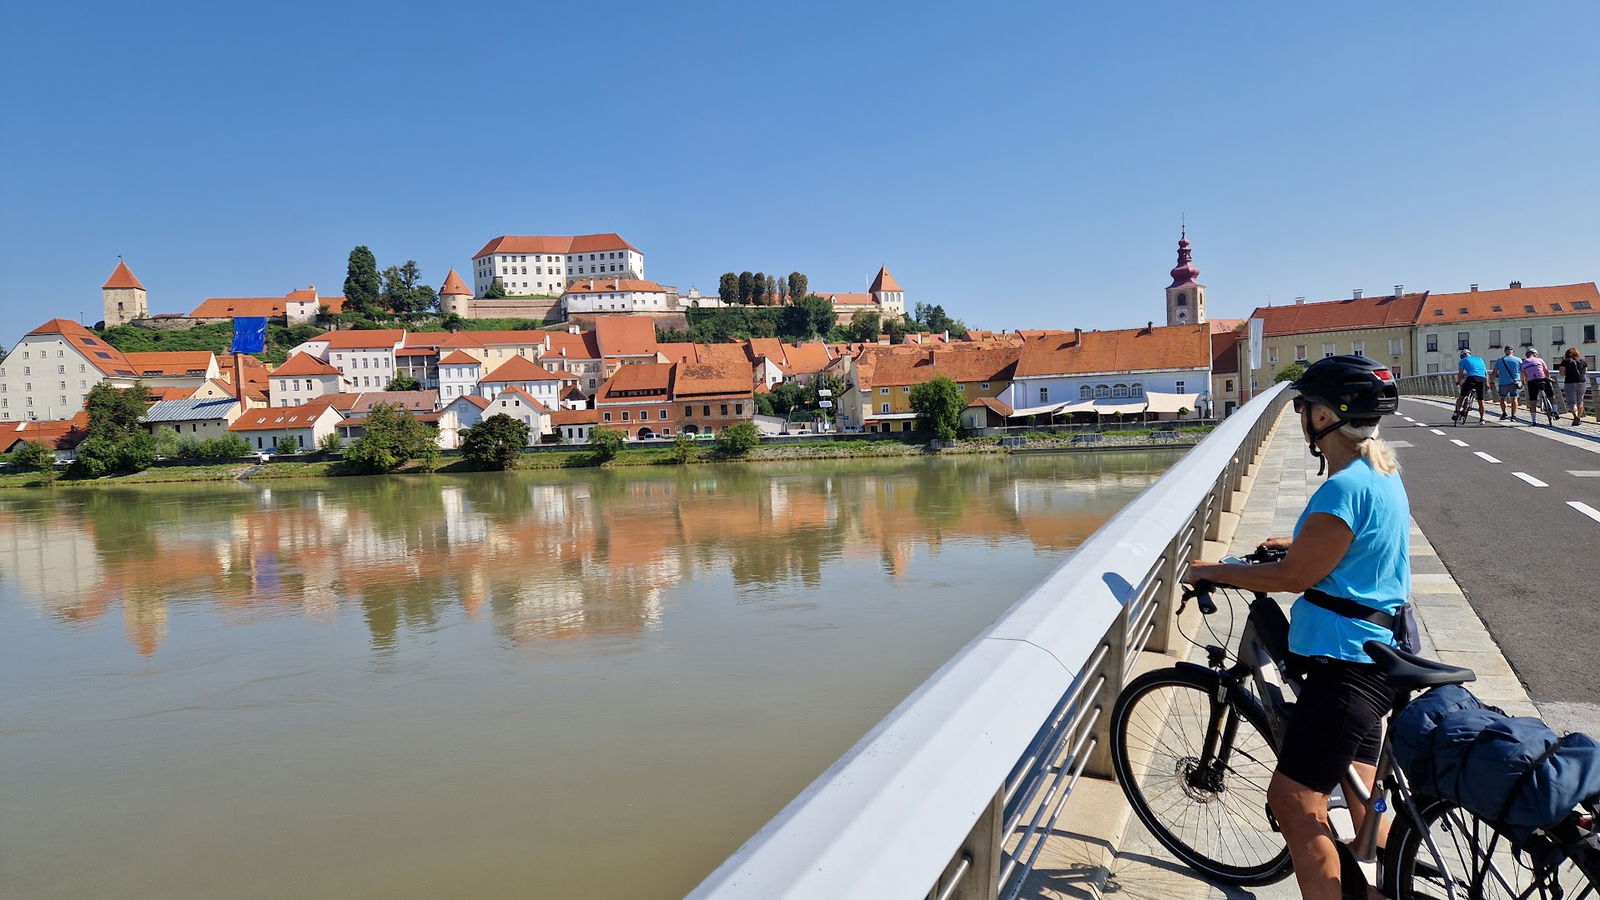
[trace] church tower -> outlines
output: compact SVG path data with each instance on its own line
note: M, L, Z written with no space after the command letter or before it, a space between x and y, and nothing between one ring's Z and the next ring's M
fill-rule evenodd
M135 319L149 318L148 305L146 290L121 259L108 280L102 287L105 327L127 324Z
M1201 324L1205 322L1205 287L1198 282L1199 271L1192 261L1185 228L1178 244L1178 263L1171 271L1172 282L1166 290L1167 326Z

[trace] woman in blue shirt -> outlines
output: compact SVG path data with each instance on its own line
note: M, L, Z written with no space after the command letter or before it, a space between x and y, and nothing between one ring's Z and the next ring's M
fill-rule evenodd
M1410 596L1409 505L1393 452L1377 435L1379 417L1398 410L1398 393L1390 370L1362 356L1334 356L1317 361L1291 386L1300 393L1293 403L1310 450L1330 470L1328 480L1315 492L1296 524L1294 537L1270 539L1266 545L1288 550L1282 562L1258 565L1193 562L1184 580L1228 584L1251 590L1297 593L1342 598L1393 616ZM1283 832L1303 897L1332 899L1340 896L1339 862L1327 816L1329 795L1353 762L1370 789L1382 740L1382 721L1396 698L1362 647L1373 639L1395 644L1392 629L1334 612L1302 596L1292 606L1289 645L1307 673L1268 792L1268 803ZM1351 808L1358 828L1362 811Z

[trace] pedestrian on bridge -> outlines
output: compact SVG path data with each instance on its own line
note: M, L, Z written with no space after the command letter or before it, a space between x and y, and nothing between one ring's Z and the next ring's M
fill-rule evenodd
M1583 413L1583 401L1587 378L1587 366L1577 346L1570 346L1557 365L1563 376L1563 391L1566 402L1573 417L1572 425L1576 426L1580 424Z
M1497 396L1500 406L1502 420L1507 420L1507 399L1510 401L1509 421L1515 424L1518 407L1518 401L1522 387L1522 368L1520 362L1515 358L1513 346L1506 344L1503 349L1503 355L1495 362L1495 370L1497 377Z

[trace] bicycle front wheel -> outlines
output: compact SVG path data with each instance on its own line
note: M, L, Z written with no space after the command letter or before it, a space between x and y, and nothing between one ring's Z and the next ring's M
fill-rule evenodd
M1257 885L1279 880L1290 871L1287 846L1266 813L1266 791L1278 759L1270 741L1266 715L1257 699L1241 691L1225 701L1216 700L1219 677L1209 670L1178 667L1148 673L1132 681L1117 699L1111 723L1112 753L1115 774L1134 812L1155 838L1179 859L1215 880L1238 885ZM1232 742L1223 741L1229 720L1235 723Z
M1401 900L1444 900L1449 897L1477 900L1514 900L1561 897L1565 900L1597 900L1597 887L1570 859L1559 858L1549 865L1538 863L1530 853L1518 852L1511 839L1468 811L1446 801L1418 799L1422 828L1407 815L1399 815L1388 840L1385 864L1386 895ZM1426 833L1438 851L1437 858L1424 837Z

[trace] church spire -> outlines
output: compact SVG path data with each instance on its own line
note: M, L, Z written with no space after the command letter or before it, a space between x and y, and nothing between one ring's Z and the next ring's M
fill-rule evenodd
M1186 238L1186 224L1182 230L1178 247L1178 263L1170 272L1173 280L1169 288L1190 286L1198 283L1199 270L1192 261L1190 247L1190 243Z

